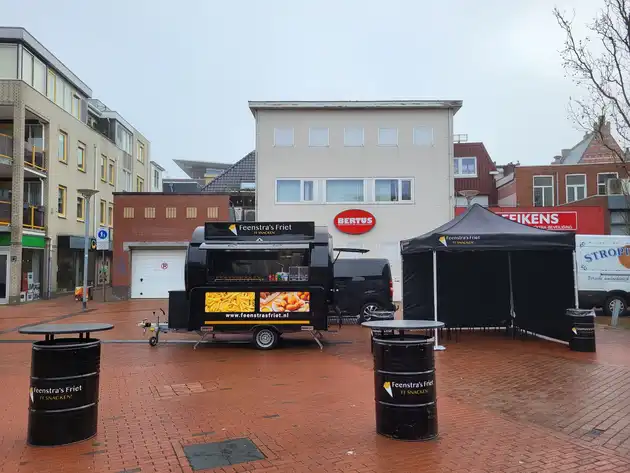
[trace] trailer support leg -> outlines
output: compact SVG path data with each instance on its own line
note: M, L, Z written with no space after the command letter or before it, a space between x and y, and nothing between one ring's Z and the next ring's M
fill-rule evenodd
M202 332L200 333L198 332L200 336L201 337L199 341L197 341L193 347L194 350L196 350L198 345L205 341L206 336L211 332ZM213 336L214 339L214 334L212 334Z
M319 336L321 336L321 333L317 331L313 331L312 330L311 335L318 345L321 351L322 349L323 351L323 346L319 339Z

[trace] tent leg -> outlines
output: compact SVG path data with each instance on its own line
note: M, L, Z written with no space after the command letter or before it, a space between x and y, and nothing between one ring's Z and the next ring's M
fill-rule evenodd
M573 254L573 264L574 288L575 308L579 310L579 297L578 278L577 280L578 274L578 270L577 263L576 252L574 249Z
M513 288L512 271L512 267L511 252L508 252L508 264L509 286L509 291L510 300L509 298L510 308L510 315L511 327L513 334L515 330L515 314L514 307Z
M433 251L433 286L434 308L434 321L437 322L438 320L438 299L437 276L437 255L436 251ZM436 351L442 351L446 348L438 343L438 329L434 329L434 338L435 342L434 349Z

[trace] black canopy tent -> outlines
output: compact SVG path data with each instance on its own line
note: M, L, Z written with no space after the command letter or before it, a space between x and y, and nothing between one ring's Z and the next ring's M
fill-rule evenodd
M571 232L548 231L523 225L495 214L476 203L463 214L427 234L400 242L403 268L403 318L442 321L447 328L469 327L510 326L558 340L568 341L570 326L564 314L567 308L577 306L577 290L575 274L575 235Z

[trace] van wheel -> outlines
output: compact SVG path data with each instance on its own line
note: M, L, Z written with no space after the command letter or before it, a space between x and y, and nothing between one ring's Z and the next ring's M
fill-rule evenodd
M371 320L370 316L373 311L377 311L381 309L381 308L378 304L373 302L370 302L363 305L360 312L359 317L359 323L362 323Z
M623 296L615 294L608 297L605 304L603 308L605 315L612 316L614 307L616 301L619 301L620 305L620 310L619 314L620 316L624 314L628 308L628 305L625 298Z
M279 336L278 332L274 329L265 327L262 327L255 330L253 340L254 344L257 349L264 350L269 350L275 348L279 341Z

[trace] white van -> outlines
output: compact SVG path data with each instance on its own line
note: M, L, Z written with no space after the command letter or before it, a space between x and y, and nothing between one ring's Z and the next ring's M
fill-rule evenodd
M628 309L630 301L630 236L600 235L576 235L576 254L578 274L579 306L584 309L599 307L603 309L606 315L611 315L615 301L620 301L622 314Z

